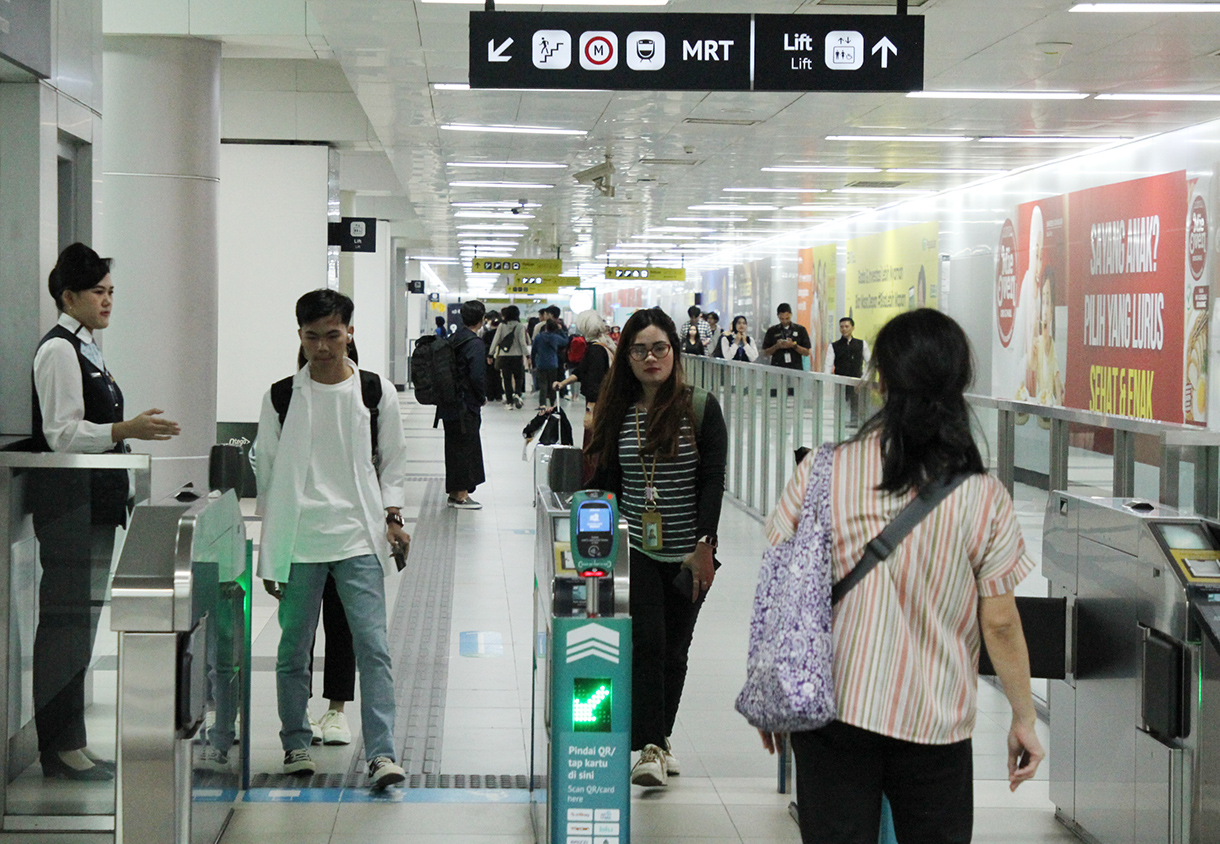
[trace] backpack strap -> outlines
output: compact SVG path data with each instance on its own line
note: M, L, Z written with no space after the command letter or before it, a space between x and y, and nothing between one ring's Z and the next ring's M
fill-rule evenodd
M270 395L273 406L278 415L279 422L282 428L285 421L287 412L291 401L294 377L290 376L271 384Z
M972 475L963 473L946 480L940 480L928 485L875 537L866 546L865 551L856 565L847 575L832 586L832 606L836 604L870 572L877 564L888 557L901 541L955 489Z
M697 437L702 426L705 410L709 393L708 391L699 387L692 387L692 406L695 418L696 428L695 433Z
M374 467L378 464L379 405L383 394L381 379L376 373L359 370L363 405L369 410L372 448ZM273 407L276 411L282 429L292 398L294 375L273 383L270 389L270 395Z

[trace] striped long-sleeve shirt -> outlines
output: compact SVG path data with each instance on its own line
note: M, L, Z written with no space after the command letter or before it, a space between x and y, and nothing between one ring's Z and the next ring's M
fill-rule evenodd
M839 720L883 735L923 744L948 744L969 738L975 722L979 644L978 599L1010 592L1035 565L1026 553L1010 497L995 477L976 474L954 491L881 563L835 607L833 635L836 700ZM862 556L865 546L915 495L896 496L878 491L882 467L879 434L836 448L832 470L833 580L841 580ZM794 535L814 460L802 461L766 526L769 541L775 545Z

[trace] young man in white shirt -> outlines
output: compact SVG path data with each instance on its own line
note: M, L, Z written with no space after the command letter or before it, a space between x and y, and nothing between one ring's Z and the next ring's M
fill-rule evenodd
M270 389L264 399L258 428L256 471L263 524L258 573L280 600L278 615L282 633L277 656L277 697L285 773L307 775L317 771L308 751L313 737L306 710L310 691L309 664L327 574L332 574L351 628L360 680L361 725L372 788L379 789L406 779L393 751L395 700L388 647L384 577L395 570L389 559L391 544L406 550L410 541L401 516L406 457L396 388L380 377L375 467L370 408L365 406L361 374L345 353L352 338L352 300L334 291L317 289L299 298L296 309L301 347L307 363L293 378L291 397L282 425Z

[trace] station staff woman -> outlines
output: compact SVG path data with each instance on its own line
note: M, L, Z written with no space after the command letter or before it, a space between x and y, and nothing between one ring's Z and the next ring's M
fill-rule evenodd
M1045 753L1036 734L1027 649L1012 590L1035 565L1026 553L1011 499L1000 482L987 474L970 429L970 414L963 395L972 378L971 351L964 332L951 318L928 308L895 316L877 335L874 360L884 394L884 406L852 440L835 447L829 489L809 488L813 458L802 461L765 528L773 546L794 536L807 495L829 495L833 529L831 559L833 580L840 581L857 562L868 544L926 484L962 473L970 475L835 607L833 622L833 670L837 719L821 729L792 733L802 840L808 844L877 842L883 792L891 803L897 840L926 843L970 842L973 823L972 731L975 724L980 634L984 640L1013 712L1006 745L1011 789L1033 777ZM764 747L774 752L773 736L763 734Z
M714 552L725 481L728 435L720 407L712 395L685 386L677 332L673 321L659 308L637 310L624 326L611 369L599 393L588 454L599 466L588 486L615 492L629 527L633 653L632 749L642 752L630 775L633 784L662 787L679 768L669 744L685 680L689 650L698 613L715 576Z
M87 748L84 714L85 676L90 660L113 549L115 527L126 523L129 482L126 470L66 470L40 470L31 481L32 507L43 573L39 593L39 623L34 642L33 689L41 766L45 776L79 780L104 780L113 778L113 763L102 761ZM124 421L122 393L105 365L93 333L109 326L114 288L110 278L110 261L79 242L62 251L47 283L60 314L57 324L42 338L34 359L33 439L36 450L93 454L126 451L126 439L167 440L179 433L179 424L159 417L162 411L154 408Z

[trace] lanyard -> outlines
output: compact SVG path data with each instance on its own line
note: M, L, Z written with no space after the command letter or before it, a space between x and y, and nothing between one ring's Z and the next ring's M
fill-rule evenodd
M637 441L638 454L645 483L645 504L648 509L655 510L657 494L655 484L657 457L655 451L653 455L651 473L644 463L641 432L639 420L640 416L639 407L635 409L635 429Z

